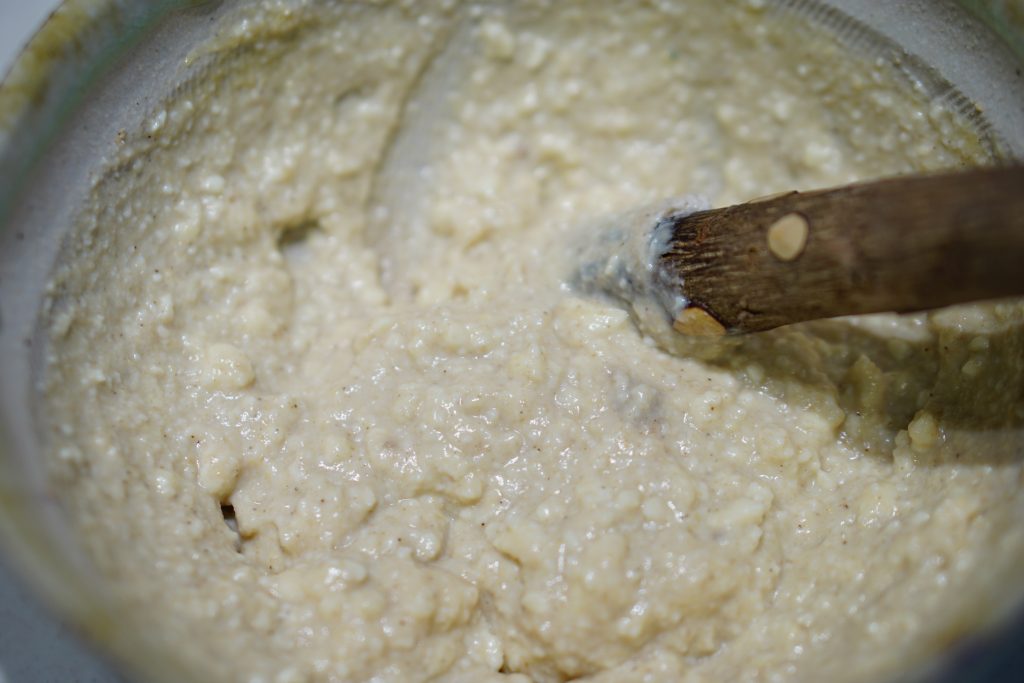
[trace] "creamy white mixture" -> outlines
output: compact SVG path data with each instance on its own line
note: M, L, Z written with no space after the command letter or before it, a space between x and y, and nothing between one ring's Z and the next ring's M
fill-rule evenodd
M667 354L643 337L622 307L572 288L578 239L601 216L690 192L718 206L781 190L826 186L889 174L983 163L991 153L954 115L930 103L885 65L851 54L825 32L752 1L310 2L266 0L231 18L193 58L205 71L128 139L68 242L43 319L51 336L44 390L55 487L131 628L165 644L212 680L284 683L298 681L723 681L862 680L892 673L945 646L983 615L1022 547L1021 447L1024 313L1018 303L966 307L925 316L825 322L754 336L715 362Z

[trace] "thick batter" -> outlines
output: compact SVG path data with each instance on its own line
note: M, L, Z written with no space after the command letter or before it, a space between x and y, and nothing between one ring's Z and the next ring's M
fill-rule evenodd
M783 190L986 162L993 153L965 125L883 64L851 54L826 32L755 1L301 2L267 0L230 19L192 58L207 67L127 140L67 244L43 319L51 337L44 392L55 486L128 623L167 644L211 680L288 683L300 681L454 682L863 680L901 670L948 643L984 613L1021 550L1024 314L1018 303L966 307L925 316L823 322L757 336L713 362L667 354L642 336L623 308L573 289L575 243L601 216L688 192L720 205Z

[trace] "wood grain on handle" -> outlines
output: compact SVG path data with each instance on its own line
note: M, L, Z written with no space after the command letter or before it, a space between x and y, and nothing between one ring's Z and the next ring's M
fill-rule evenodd
M667 252L661 257L661 265L670 275L680 277L684 294L698 323L710 321L700 310L706 311L730 333L759 331L806 320L886 311L909 312L971 301L1024 294L1024 166L889 179L823 191L795 192L770 199L692 214L676 220ZM779 239L769 246L769 229L781 221L772 237ZM800 225L806 220L806 242L800 242Z

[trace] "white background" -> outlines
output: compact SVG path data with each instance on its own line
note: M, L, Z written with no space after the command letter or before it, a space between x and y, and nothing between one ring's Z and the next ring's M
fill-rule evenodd
M52 11L59 4L54 0L0 0L0 74L6 74L16 55Z

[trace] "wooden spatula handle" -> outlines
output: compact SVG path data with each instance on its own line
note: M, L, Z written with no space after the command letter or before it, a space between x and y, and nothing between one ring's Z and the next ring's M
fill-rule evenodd
M681 278L683 294L692 306L705 310L729 332L759 331L805 320L886 311L906 312L977 300L1024 294L1024 166L881 180L832 190L792 193L765 200L692 214L675 220L672 238L660 264L673 276Z

